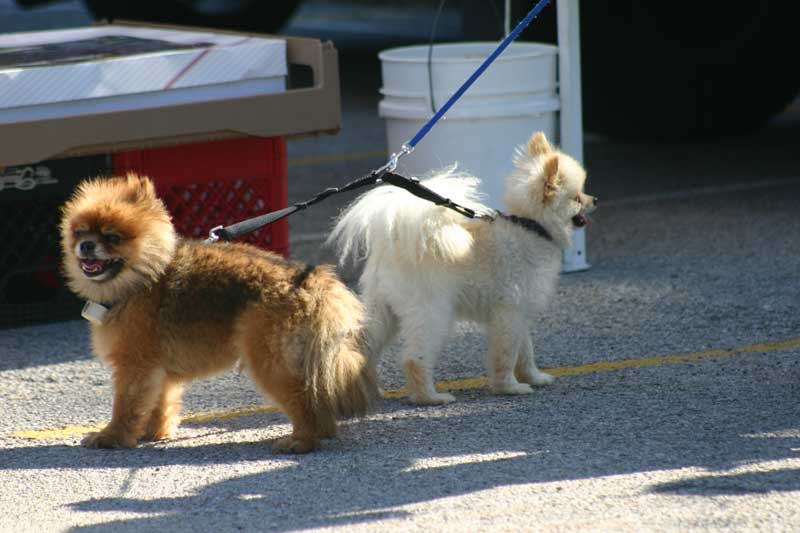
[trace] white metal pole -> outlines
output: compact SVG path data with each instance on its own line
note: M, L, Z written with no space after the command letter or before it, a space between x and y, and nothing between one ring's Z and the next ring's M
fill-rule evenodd
M562 150L583 164L583 137L581 91L579 0L557 0L557 25L559 68L560 124L560 145ZM564 252L564 272L584 271L590 267L586 257L586 236L582 228L574 232L572 247Z
M504 36L506 36L510 33L511 29L511 0L505 0L504 9Z

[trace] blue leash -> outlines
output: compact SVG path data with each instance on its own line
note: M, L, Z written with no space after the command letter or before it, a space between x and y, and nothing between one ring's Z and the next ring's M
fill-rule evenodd
M386 164L364 176L339 188L328 188L306 202L301 202L280 210L262 215L228 226L218 226L211 229L207 242L228 241L256 230L308 207L334 194L351 190L384 181L405 189L417 196L455 210L471 218L477 216L474 212L440 196L422 185L415 179L411 179L395 174L399 158L412 152L416 146L429 132L433 127L503 51L507 48L550 2L550 0L540 0L526 16L503 40L497 47L422 128L418 131L414 137L402 146L399 153L394 153Z

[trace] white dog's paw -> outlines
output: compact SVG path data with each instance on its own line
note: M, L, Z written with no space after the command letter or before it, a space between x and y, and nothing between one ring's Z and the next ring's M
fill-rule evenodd
M536 386L542 386L550 384L555 381L555 377L549 374L542 372L537 369L524 373L521 375L517 375L517 379L521 382Z
M430 394L409 394L409 401L418 405L442 405L454 402L456 399L452 394L446 393L434 393Z
M492 385L492 390L494 394L503 395L513 395L532 394L534 391L530 385L525 383L509 383L506 382Z
M534 385L539 386L551 384L555 381L555 377L547 373L537 370L532 373L532 379L531 384Z

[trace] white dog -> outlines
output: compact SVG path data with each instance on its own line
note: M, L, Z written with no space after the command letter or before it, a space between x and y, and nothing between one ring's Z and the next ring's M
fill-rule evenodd
M432 374L436 356L441 351L457 318L485 325L488 333L487 367L494 394L531 394L531 386L552 383L553 377L536 368L530 330L553 295L561 267L563 249L569 246L573 227L585 225L584 214L594 209L597 200L583 192L585 171L574 159L552 148L543 133L537 133L515 154L515 170L507 179L505 201L509 214L496 213L478 202L478 179L449 169L421 183L441 195L489 217L472 219L418 198L399 188L384 185L361 196L341 214L328 241L336 244L340 260L367 258L360 284L368 318L364 347L374 363L398 331L403 343L400 356L411 401L421 404L441 404L453 401L454 396L436 391Z

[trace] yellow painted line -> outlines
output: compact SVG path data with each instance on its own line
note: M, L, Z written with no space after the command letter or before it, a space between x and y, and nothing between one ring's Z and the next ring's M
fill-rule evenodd
M616 361L601 361L582 365L544 369L555 377L569 376L689 363L698 361L731 358L739 355L782 351L800 347L800 337L785 340L740 346L729 349L717 349L700 352L659 356L647 358ZM257 414L280 412L277 408L270 406L253 406L224 411L217 411L187 415L182 418L183 424L202 424ZM12 433L13 437L37 440L71 438L81 436L88 432L99 430L103 425L86 425L38 430L25 430ZM438 389L444 391L466 390L482 388L488 385L488 378L478 377L442 382L437 385ZM407 391L403 389L384 390L384 398L393 399L405 397Z
M97 424L99 425L68 426L57 428L38 430L24 430L13 433L12 436L26 439L39 440L60 439L78 437L82 436L90 432L99 431L105 424Z
M253 406L223 411L218 411L188 415L181 418L181 423L196 424L202 424L222 420L226 420L256 414L271 412L280 412L276 407L263 405L261 406Z
M564 367L548 370L548 372L557 377L602 372L616 371L635 368L643 368L655 366L661 366L669 364L679 364L698 361L706 359L714 359L730 357L736 354L736 351L718 350L711 350L703 352L675 355L660 356L648 358L616 361L604 361L571 367Z
M791 349L800 346L800 338L795 339L791 339L780 341L775 341L745 346L738 349L742 352L753 353L777 351Z
M279 412L278 408L271 406L263 405L246 407L224 411L216 411L187 415L181 418L181 424L203 424L222 420L226 420L255 414ZM14 432L12 436L26 439L37 440L72 438L82 436L90 432L98 431L103 428L105 424L95 425L78 425L39 430L25 430Z
M327 164L352 161L357 161L378 158L384 158L388 157L386 150L371 150L373 151L355 152L301 157L289 159L287 165L288 167L319 166Z

